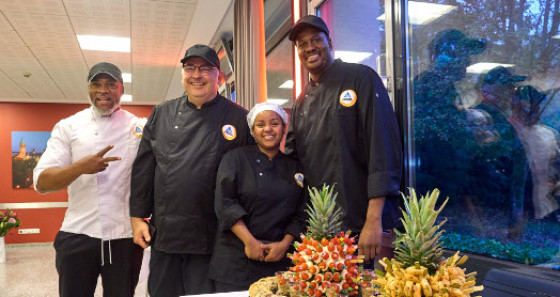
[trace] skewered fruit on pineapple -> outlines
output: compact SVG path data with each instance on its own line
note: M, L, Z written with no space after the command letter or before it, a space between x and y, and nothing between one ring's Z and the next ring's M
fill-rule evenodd
M375 285L373 281L376 277L374 271L370 269L365 269L363 270L362 270L358 279L361 284L361 288L362 292L361 296L363 297L374 296L376 295Z
M358 260L354 254L358 247L354 243L355 239L350 236L350 232L341 232L341 225L342 211L336 206L335 201L337 194L333 193L334 189L324 185L320 191L315 188L310 189L310 203L307 210L309 216L308 223L308 233L301 236L302 242L294 244L296 252L290 256L294 264L290 269L294 274L295 290L301 295L316 296L357 295Z
M416 297L429 296L469 296L473 293L482 291L483 286L476 286L476 272L466 274L464 269L459 266L467 260L467 256L459 257L458 252L450 258L440 261L442 255L440 237L444 230L440 230L445 220L435 226L437 217L449 199L447 198L438 210L434 209L439 195L439 190L435 190L418 199L414 189L410 189L410 197L403 196L405 203L402 220L405 230L404 234L395 229L397 236L395 243L395 258L390 260L386 258L379 261L386 271L375 270L378 278L372 282L380 287L379 291L382 296L412 296Z

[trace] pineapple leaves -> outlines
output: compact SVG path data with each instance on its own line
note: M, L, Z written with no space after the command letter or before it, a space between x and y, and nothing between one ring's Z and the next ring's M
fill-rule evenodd
M401 219L404 229L404 233L396 229L394 230L397 237L395 241L395 258L407 267L417 264L427 267L433 272L437 265L434 265L442 255L440 238L444 230L441 229L446 219L436 224L437 218L449 199L448 197L437 210L435 208L440 192L437 188L423 196L418 197L414 189L410 188L408 197L401 193L404 201L404 209L400 209L403 215Z
M310 204L308 204L306 211L309 216L308 221L308 233L315 238L331 238L333 237L342 230L342 219L343 213L341 209L336 206L336 198L338 194L334 193L334 187L323 185L321 191L314 187L308 189L310 196Z

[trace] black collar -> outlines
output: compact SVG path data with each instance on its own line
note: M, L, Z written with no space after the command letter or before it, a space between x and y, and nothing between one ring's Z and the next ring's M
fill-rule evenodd
M203 109L207 108L212 105L219 101L218 100L218 99L220 96L217 92L216 97L215 97L211 100L205 103L201 106L201 109ZM188 100L188 96L184 96L186 106L194 109L198 109L196 105Z

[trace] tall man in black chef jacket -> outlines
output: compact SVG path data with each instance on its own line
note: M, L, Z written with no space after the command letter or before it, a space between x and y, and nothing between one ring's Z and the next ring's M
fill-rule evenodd
M173 296L214 293L214 284L208 277L209 262L217 229L217 220L214 210L214 194L217 169L223 154L236 147L244 145L252 140L246 119L247 111L217 93L219 80L221 76L219 59L215 51L204 45L195 45L187 50L183 59L182 82L186 92L185 96L163 102L155 107L146 124L132 171L130 210L135 243L145 248L152 243L148 288L150 296ZM156 233L150 234L148 224L142 219L150 217Z
M358 253L364 255L366 262L372 260L382 252L381 247L382 233L383 229L392 229L398 221L398 198L389 199L385 197L398 194L401 180L402 154L400 135L396 119L386 90L381 80L375 71L365 65L346 63L332 56L332 44L327 26L321 18L309 15L300 19L292 28L289 38L295 45L302 64L310 73L310 81L306 89L299 97L293 107L286 143L286 153L297 155L303 165L307 180L310 186L319 187L324 183L335 186L335 190L338 194L337 202L344 212L344 229L360 234L358 244Z

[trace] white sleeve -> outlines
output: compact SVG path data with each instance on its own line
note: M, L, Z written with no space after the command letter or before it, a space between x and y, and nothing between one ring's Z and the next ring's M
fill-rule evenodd
M34 187L37 191L37 183L40 175L45 169L52 168L61 168L71 164L70 128L65 119L55 125L51 134L51 138L48 140L47 147L33 171L33 179Z

